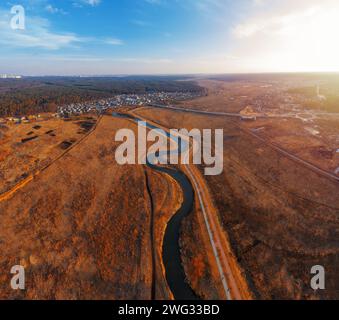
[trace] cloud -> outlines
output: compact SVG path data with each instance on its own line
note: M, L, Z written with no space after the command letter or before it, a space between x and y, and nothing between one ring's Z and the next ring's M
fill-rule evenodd
M224 13L230 6L230 2L227 0L186 0L181 3L185 3L189 5L189 6L197 9L200 11L210 13L210 12L214 12L217 10L222 10L218 12L220 13Z
M6 11L0 10L0 44L5 48L40 48L50 50L56 50L65 47L73 46L78 43L84 40L72 33L59 33L51 31L50 25L48 20L43 18L30 16L26 17L26 30L14 30L10 28L10 23L12 16Z
M98 6L101 2L101 0L74 0L72 3L73 7L75 7L80 8L84 6L82 5L88 5L93 7Z
M92 6L96 6L100 4L101 2L101 0L83 0L83 2L87 4Z
M45 6L45 10L50 13L53 14L67 14L63 9L55 7L50 4L49 4Z
M77 48L81 45L91 43L101 45L120 46L125 44L123 40L115 37L96 37L98 38L91 37L79 36L75 33L69 32L57 32L53 31L48 19L37 16L32 16L30 15L26 16L25 30L13 30L10 25L10 23L12 16L8 11L0 10L0 44L3 49L37 48L45 50L58 50L64 48ZM50 11L52 13L57 13L61 11L49 7L45 9Z
M116 38L108 38L103 41L103 42L110 45L124 45L124 41L120 39Z

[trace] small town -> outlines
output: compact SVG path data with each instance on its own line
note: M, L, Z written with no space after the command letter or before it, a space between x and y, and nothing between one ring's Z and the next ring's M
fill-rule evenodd
M182 101L196 98L202 95L200 92L157 92L159 93L137 94L127 94L117 95L111 98L106 99L102 99L98 101L94 101L90 102L72 104L64 106L58 108L58 116L63 118L72 115L78 115L87 113L93 111L103 111L109 108L124 106L137 106L146 105L154 103L164 103L172 101Z
M74 103L67 105L59 106L56 113L50 114L47 117L66 118L71 116L80 115L92 112L101 112L106 110L109 108L113 108L123 106L135 106L146 105L154 103L164 103L172 101L182 101L196 98L202 95L201 93L193 92L157 92L159 93L137 94L129 94L117 95L113 97L105 99L101 99L96 101L91 101L80 103ZM0 124L17 124L34 122L45 119L46 115L35 114L37 115L25 115L12 117L0 118Z

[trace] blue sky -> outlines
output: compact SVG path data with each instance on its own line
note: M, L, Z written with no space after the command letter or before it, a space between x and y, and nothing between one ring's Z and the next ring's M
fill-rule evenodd
M339 27L337 20L339 6L335 0L323 0L321 4L314 0L282 1L272 0L77 0L17 0L0 2L0 73L15 73L29 75L45 75L56 74L60 75L127 74L211 73L286 71L331 71L339 69L337 58L339 49L327 35L331 29ZM10 29L11 7L17 4L23 5L26 13L26 30L14 30ZM320 37L323 50L319 49L314 50L314 35Z

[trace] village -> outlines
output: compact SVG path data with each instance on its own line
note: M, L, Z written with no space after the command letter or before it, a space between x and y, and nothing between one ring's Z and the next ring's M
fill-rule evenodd
M136 94L127 94L117 95L110 98L93 101L89 101L81 103L74 103L67 105L59 106L56 113L48 114L44 114L13 116L4 118L0 118L0 124L16 124L16 125L28 123L45 120L49 118L68 118L71 116L81 115L92 112L99 113L111 108L123 106L135 106L146 105L154 103L164 103L172 101L180 101L192 99L199 97L202 93L192 92L156 92L158 93Z
M101 112L111 108L123 106L137 106L146 105L154 103L164 103L172 101L181 101L193 99L201 96L201 92L156 92L158 93L136 94L127 94L117 95L111 98L106 99L102 99L98 101L89 102L72 104L64 106L58 108L58 115L63 118L72 115L78 115L94 111L98 111Z

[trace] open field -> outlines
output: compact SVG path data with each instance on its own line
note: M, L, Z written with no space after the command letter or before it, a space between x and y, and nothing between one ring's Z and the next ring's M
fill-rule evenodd
M0 203L0 208L2 223L0 229L0 249L2 253L0 260L0 298L49 299L151 299L154 285L152 255L152 250L156 250L157 283L155 295L161 300L170 296L163 279L162 268L158 261L162 234L167 220L175 211L180 202L180 191L174 182L166 176L153 177L153 172L146 172L143 166L120 166L115 163L114 152L117 145L113 140L115 130L121 127L135 129L133 124L125 120L117 120L104 115L95 131L91 135L7 200ZM26 269L26 291L19 292L11 290L9 285L11 265L22 264ZM148 189L154 199L155 241L152 245L151 233L152 203Z
M316 119L311 122L306 122L299 119L285 119L281 120L273 119L258 119L256 122L243 124L243 126L250 129L261 137L308 161L325 170L335 174L337 172L339 177L339 151L339 119L326 119Z
M0 193L3 193L28 176L42 169L66 150L83 138L95 124L97 120L97 116L76 117L71 121L66 121L59 119L53 118L43 121L39 121L18 125L10 124L2 125L0 128L1 141L0 139Z
M253 85L252 83L242 82L225 82L213 80L199 80L198 83L200 86L208 89L208 96L177 104L186 108L191 108L197 110L209 111L224 112L239 112L253 101L253 99L265 93L265 88L261 88L261 84Z
M285 157L251 136L244 134L233 122L225 118L194 115L175 111L144 109L136 112L168 128L224 128L224 172L222 176L206 177L213 199L219 210L219 218L232 243L232 249L245 273L249 284L255 297L262 299L280 298L285 299L297 299L338 298L338 236L337 232L339 205L339 201L336 195L339 187L337 183L319 175ZM317 264L325 266L327 273L327 290L315 294L309 285L311 267ZM185 232L183 239L190 237ZM195 224L195 229L200 228L199 224Z

